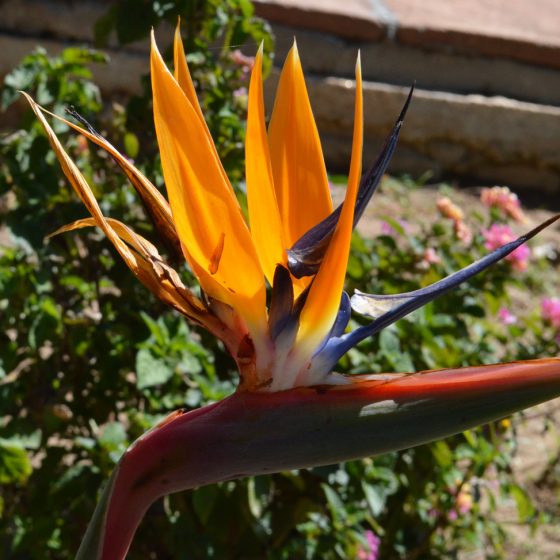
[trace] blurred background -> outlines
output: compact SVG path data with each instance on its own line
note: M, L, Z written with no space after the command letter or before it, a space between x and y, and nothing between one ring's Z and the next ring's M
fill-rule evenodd
M148 35L152 26L169 62L174 29L179 16L188 59L205 116L241 204L245 206L243 148L248 82L257 45L264 41L267 117L271 111L283 58L296 39L336 201L343 197L351 143L355 58L360 49L364 80L365 133L364 166L374 161L414 82L416 89L396 153L378 194L354 238L348 273L348 290L395 294L430 284L538 224L560 206L560 4L554 0L423 0L43 0L0 0L0 529L1 559L66 559L74 556L102 485L128 444L176 407L194 408L231 394L236 384L235 366L218 343L157 302L136 282L100 233L92 229L44 240L54 230L87 214L63 178L45 136L18 93L22 89L58 115L72 108L123 152L164 191L151 114ZM518 416L434 444L373 459L222 484L165 498L150 510L132 547L129 558L417 559L560 558L559 406L553 402ZM548 232L483 275L349 352L336 369L346 372L409 371L557 355L560 336L559 229ZM104 212L158 242L143 205L109 157L58 122L54 129L91 184ZM166 256L177 267L180 257L168 248ZM196 286L191 273L182 267L184 281Z

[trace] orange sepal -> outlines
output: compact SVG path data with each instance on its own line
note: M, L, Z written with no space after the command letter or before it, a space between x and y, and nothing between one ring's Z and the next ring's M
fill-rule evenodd
M282 227L274 185L268 142L266 131L262 79L262 59L263 53L261 45L255 59L249 89L247 126L245 146L247 196L251 234L265 274L271 286L277 264L286 265L285 245L283 239Z
M353 227L354 211L361 173L363 137L363 113L362 82L360 60L359 54L356 64L356 90L354 124L352 152L350 170L346 195L338 223L333 236L317 274L310 289L309 294L301 315L297 340L300 347L308 354L316 348L328 333L333 323L339 308L341 294L343 289Z
M199 116L190 101L165 65L158 51L152 33L151 67L155 124L165 180L176 228L187 258L191 263L196 274L199 268L209 273L198 277L203 289L212 296L232 306L254 331L262 330L266 319L264 278L252 240L232 188L224 174L214 146ZM223 242L220 261L216 263L215 250Z
M281 74L268 133L274 184L284 231L284 238L287 246L292 246L302 235L332 212L332 205L324 160L320 140L308 96L297 48L295 42L288 55Z

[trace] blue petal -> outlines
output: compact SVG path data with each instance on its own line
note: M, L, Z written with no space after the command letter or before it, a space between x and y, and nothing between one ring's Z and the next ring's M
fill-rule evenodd
M289 271L285 267L278 265L275 270L272 289L268 321L271 338L275 340L278 336L286 327L289 322L292 315L294 300L293 286Z
M332 369L341 356L358 343L368 337L373 335L412 312L451 290L505 257L544 229L560 219L560 214L557 214L522 236L490 253L468 266L429 286L410 292L396 295L382 296L366 294L357 294L352 297L352 307L366 307L368 299L374 301L376 310L379 303L386 306L388 310L368 325L363 326L348 334L329 340L322 351L321 362Z

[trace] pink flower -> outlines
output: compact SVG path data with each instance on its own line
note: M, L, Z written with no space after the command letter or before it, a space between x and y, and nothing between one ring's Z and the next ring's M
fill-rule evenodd
M366 530L365 534L367 543L368 551L361 547L360 548L357 553L358 560L378 560L380 542L381 542L380 538L376 536L374 532L370 530Z
M254 65L255 58L251 56L247 56L242 53L239 49L235 49L230 55L231 60L236 64L241 67L244 74L248 74L252 69Z
M456 221L454 224L455 233L458 239L466 245L471 245L473 235L471 229L462 221Z
M463 488L459 493L456 498L456 502L458 513L463 515L467 513L472 509L473 505L473 498L471 493L469 484L465 484Z
M441 263L441 259L436 250L430 247L424 251L422 261L428 265Z
M245 87L241 87L236 89L233 91L233 96L237 98L242 97L246 97L247 95L247 88Z
M508 325L515 324L517 321L517 317L506 308L502 307L499 311L498 314L498 318L504 325Z
M542 318L546 321L550 323L553 327L559 329L560 327L560 298L544 298L541 302L541 310Z
M483 204L489 207L494 207L498 208L515 220L519 222L525 222L526 218L521 208L519 199L515 193L511 192L508 187L496 187L482 189L480 199Z
M487 230L483 231L486 249L492 251L516 239L516 237L508 225L500 224L494 224ZM518 271L523 271L527 269L530 255L530 249L525 245L521 245L506 257L507 261L511 262L512 268Z
M382 235L391 236L392 236L396 235L396 231L388 222L384 221L382 221L380 227Z

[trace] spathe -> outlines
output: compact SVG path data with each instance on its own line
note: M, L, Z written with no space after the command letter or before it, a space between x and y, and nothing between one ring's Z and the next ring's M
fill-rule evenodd
M123 457L106 488L77 556L77 560L119 560L125 557L136 529L148 507L158 498L169 493L242 477L317 466L403 449L445 437L502 417L560 395L560 358L548 359L410 374L365 375L353 377L349 385L299 388L273 393L237 392L221 402L187 413L177 412L135 442Z

